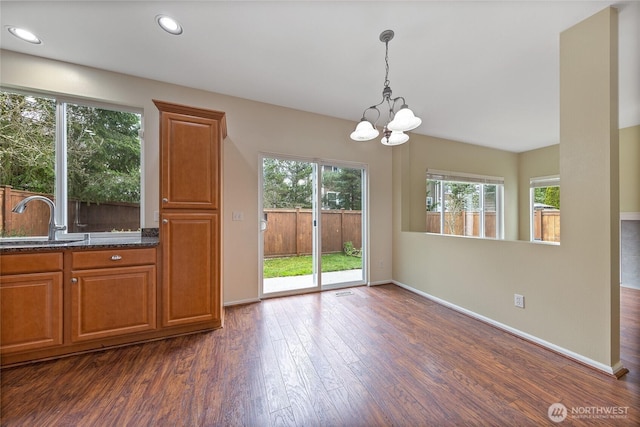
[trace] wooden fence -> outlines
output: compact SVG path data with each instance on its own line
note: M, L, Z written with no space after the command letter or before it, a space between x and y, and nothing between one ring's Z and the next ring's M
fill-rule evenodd
M121 203L114 203L88 204L84 202L69 201L67 206L68 218L68 232L75 233L109 231L134 231L140 229L140 209L139 204ZM37 202L29 203L28 208L21 214L16 214L11 211L13 207L25 198L34 195L40 195L55 200L51 195L15 190L10 186L0 186L0 215L1 235L6 237L35 236L46 236L48 232L48 226L50 215L49 208L45 203Z
M560 242L560 210L536 210L534 213L534 240L553 242ZM460 235L467 236L479 236L480 219L478 212L460 212L454 215L452 212L445 212L444 234ZM426 231L433 233L440 233L441 225L441 212L426 212ZM495 212L489 212L485 214L485 237L496 237L496 217Z
M535 210L533 223L534 233L534 240L554 242L560 242L560 210Z
M469 236L480 236L480 212L470 212L464 211L459 213L445 212L444 230L443 234ZM432 233L441 233L441 213L436 211L428 211L426 214L426 231ZM484 236L490 238L496 238L496 212L486 212L484 227L485 231Z
M264 209L267 222L267 227L264 233L264 257L278 257L302 255L308 255L312 253L312 233L313 229L312 218L312 209ZM362 248L362 230L361 211L339 210L322 210L321 214L322 228L322 253L337 253L342 252L344 243L349 241L353 243L355 248Z

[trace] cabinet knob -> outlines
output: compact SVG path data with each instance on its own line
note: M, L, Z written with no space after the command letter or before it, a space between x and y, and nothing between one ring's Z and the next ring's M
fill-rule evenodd
M164 219L162 220L163 224L168 224L169 220L168 222L168 219Z
M162 201L164 203L168 203L168 198L163 198Z
M122 259L122 256L118 255L114 255L110 257L112 261L117 261Z
M78 279L76 278L72 278L71 281L71 283L77 283L78 281Z

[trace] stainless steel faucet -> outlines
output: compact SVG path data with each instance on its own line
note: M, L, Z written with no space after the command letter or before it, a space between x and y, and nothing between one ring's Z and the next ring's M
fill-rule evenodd
M48 230L48 240L56 240L56 232L61 231L66 229L66 226L62 225L55 225L55 206L53 202L49 199L43 196L38 195L34 195L26 198L19 202L12 210L12 212L21 214L26 210L27 204L33 200L40 200L44 202L49 206L50 212L50 216Z

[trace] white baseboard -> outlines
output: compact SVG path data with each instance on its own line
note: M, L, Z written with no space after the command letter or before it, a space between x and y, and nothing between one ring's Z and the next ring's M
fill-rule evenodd
M442 305L464 314L529 341L584 364L610 375L614 375L624 368L620 362L611 367L549 342L481 315L431 295L395 280L391 282L409 291L415 293Z
M246 299L233 301L229 301L224 303L224 307L227 307L237 305L249 304L254 303L261 302L261 298L249 298L251 299Z
M621 212L620 215L620 220L640 220L640 212Z
M376 286L388 284L393 283L395 283L391 280L384 280L382 281L378 281L370 282L369 281L368 286Z

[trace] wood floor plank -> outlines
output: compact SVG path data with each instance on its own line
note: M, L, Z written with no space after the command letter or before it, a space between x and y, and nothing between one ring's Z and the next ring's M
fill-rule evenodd
M261 347L260 356L267 401L270 412L276 412L282 409L290 407L290 404L286 389L278 363L278 360L271 341L266 341Z
M547 416L549 405L559 402L571 409L586 407L629 407L627 415L619 420L569 417L562 425L640 425L640 290L621 288L621 359L631 372L618 380L395 286L353 287L348 293L326 292L266 300L260 303L227 308L224 329L0 370L0 425L5 426L258 426L493 426L555 425Z

